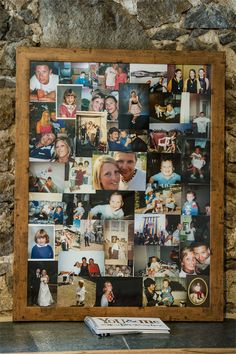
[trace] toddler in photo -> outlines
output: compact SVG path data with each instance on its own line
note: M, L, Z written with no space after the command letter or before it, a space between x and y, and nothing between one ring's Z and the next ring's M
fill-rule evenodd
M78 282L78 286L76 290L76 306L84 306L85 296L86 291L85 288L84 284L84 280L80 279Z
M78 202L78 204L77 208L74 209L74 219L80 219L78 220L82 219L83 216L85 212L85 210L83 206L82 202Z
M75 93L72 89L68 89L66 90L65 90L63 98L64 102L59 106L59 116L65 118L76 118L76 109L77 111L76 104L76 97L77 97Z
M172 290L169 284L169 280L168 279L164 279L163 281L163 285L160 293L161 301L159 304L161 305L162 304L166 306L171 306L173 304L174 300L174 298L172 294Z
M196 193L194 191L188 190L186 194L186 200L183 206L182 210L182 214L185 215L191 215L195 216L199 214L198 205L196 201L195 202L196 197Z
M161 163L160 172L150 177L149 183L154 184L152 183L156 183L159 185L168 185L175 184L181 181L181 176L178 174L174 172L174 168L172 160L168 159L163 159Z
M109 204L102 205L98 205L91 209L89 213L88 219L92 219L93 217L100 216L101 219L121 219L124 217L124 213L122 207L124 203L123 202L123 198L121 194L117 192L113 192L115 193L112 193L109 200Z
M192 170L191 179L195 179L197 178L196 175L198 173L200 178L203 179L204 177L204 175L202 169L205 166L206 162L204 157L201 153L201 148L198 146L196 146L194 151L191 155L190 157L192 158L191 162L192 166Z
M31 251L31 259L53 259L54 257L53 249L52 248L49 243L49 237L48 235L44 229L41 229L37 231L34 238L36 244L33 247Z

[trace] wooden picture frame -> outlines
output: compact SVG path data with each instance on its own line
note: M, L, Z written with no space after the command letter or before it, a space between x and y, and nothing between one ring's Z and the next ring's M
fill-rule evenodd
M50 48L35 48L19 47L17 51L16 98L16 173L15 196L14 282L14 306L13 317L14 321L82 321L86 315L97 316L129 316L158 317L166 321L222 321L224 316L223 312L224 304L223 291L224 287L223 256L224 190L224 108L225 90L224 86L225 70L225 54L221 52L189 52L145 50L130 51L126 50L97 50ZM61 307L45 307L31 306L27 305L28 271L28 231L29 157L29 98L30 62L47 62L110 63L165 64L174 66L179 64L188 66L209 65L211 72L211 127L210 150L210 167L211 175L209 184L211 209L210 224L211 267L210 271L208 303L204 306L188 306L184 307L160 306L151 307L147 306L129 307L77 307L73 306ZM201 284L206 284L204 278Z

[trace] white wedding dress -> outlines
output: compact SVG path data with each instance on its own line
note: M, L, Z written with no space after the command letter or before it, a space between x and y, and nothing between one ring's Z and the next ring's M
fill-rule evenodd
M40 282L40 286L38 298L38 305L41 306L48 306L52 304L53 303L53 299L47 282L48 282L48 278L46 277L41 277Z

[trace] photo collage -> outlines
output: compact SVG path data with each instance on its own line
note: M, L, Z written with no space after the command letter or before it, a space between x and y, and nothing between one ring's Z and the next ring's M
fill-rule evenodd
M27 305L45 307L137 307L144 306L190 307L209 307L210 247L210 209L211 81L211 65L184 65L160 64L56 62L32 61L30 66L29 141L28 273Z

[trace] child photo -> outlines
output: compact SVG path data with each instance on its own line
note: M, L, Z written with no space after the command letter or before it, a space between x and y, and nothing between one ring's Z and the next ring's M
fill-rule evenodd
M167 246L175 246L179 245L181 238L181 233L183 229L183 225L181 224L181 220L180 215L166 215L166 226L165 230L167 231L167 237L165 237L165 240L164 245Z
M114 219L116 220L121 219L134 219L134 192L124 191L97 191L96 194L90 196L90 204L91 208L88 214L88 217L90 220L95 219L107 220Z
M54 259L55 257L55 229L53 225L48 225L42 224L44 225L29 225L28 230L28 259Z
M120 277L129 277L133 276L133 267L128 265L105 265L105 276ZM132 264L132 261L131 262Z
M37 163L31 162L29 169L29 192L52 193L63 193L64 188L65 170L65 164L45 163Z
M69 165L69 170L66 176L65 184L65 188L64 192L67 193L95 193L95 192L92 187L91 183L92 169L92 163L91 158L87 157L76 157L74 162L70 162Z
M55 228L55 255L56 259L57 259L60 252L67 252L70 250L78 250L80 249L81 241L81 236L80 232L76 228L63 226L61 225L56 225Z
M98 85L98 78L97 74L98 68L98 64L96 63L71 63L72 79L73 83L77 85L82 85L84 89L85 88L96 88Z
M98 75L98 85L101 90L105 90L107 94L111 93L114 91L119 91L120 87L120 84L128 83L129 79L129 64L117 63L101 63L99 64Z
M102 277L97 279L96 286L96 301L95 306L108 307L114 307L112 306L119 307L137 307L142 306L142 278L112 277Z
M149 90L151 93L156 92L167 92L167 65L165 64L130 64L130 82L133 83L147 84L150 85Z
M151 94L150 95L150 123L180 123L180 116L181 100L181 96L179 95L168 93L153 93Z
M65 206L62 200L62 194L53 193L49 195L45 193L29 193L29 221L28 219L29 224L63 224L64 220L64 216Z
M32 261L28 261L28 276L27 299L27 305L30 306L51 307L57 305L57 283L58 263L55 261L34 261L30 260Z
M210 96L201 94L191 94L187 92L183 92L181 96L181 106L180 119L180 123L192 123L194 132L197 136L210 139L210 127L211 109L211 105Z
M78 112L77 116L77 120L76 125L77 123L76 138L76 156L90 156L91 158L93 152L106 152L107 146L107 133L106 120L107 116L106 112Z
M86 220L88 217L88 213L90 209L89 200L89 195L74 194L66 193L64 194L63 195L63 201L66 205L65 210L65 224L69 226L72 225L76 228L80 226L80 220Z
M181 216L181 222L182 228L180 234L180 238L181 244L185 244L183 245L188 246L193 242L204 242L209 243L210 239L210 217L201 215L200 216L182 215Z
M131 151L138 152L143 152L147 151L148 138L147 131L143 130L138 131L136 130L119 129L115 126L111 126L107 131L108 131L108 150L111 151L120 151L127 152Z
M188 306L203 306L205 307L209 306L209 278L207 277L189 276L187 279L187 290L188 288L187 296L187 300Z
M105 263L107 265L128 265L128 259L132 259L132 249L133 239L134 225L133 221L117 221L119 220L110 221L106 220L104 223L104 241Z
M174 184L181 184L181 156L178 154L167 154L149 153L148 155L147 168L147 178L148 182L152 187L173 185Z
M118 116L119 124L119 129L136 129L138 130L143 129L148 129L149 125L149 84L120 84L119 95L119 118Z
M187 287L186 280L184 279L172 277L167 277L163 279L162 277L150 278L151 277L144 279L143 285L144 283L143 306L156 306L179 307L185 307L187 299Z
M183 179L190 183L204 183L209 182L210 174L210 141L206 139L198 138L186 138L184 146L183 169Z
M206 215L206 211L209 210L206 206L210 206L210 190L208 185L201 185L203 186L198 185L194 185L190 186L185 185L184 187L183 185L182 196L182 209L181 214L184 215L190 215L194 216L201 215Z
M57 110L57 118L58 118L69 119L67 118L75 119L76 117L76 112L80 110L81 108L81 98L82 86L77 85L73 85L69 84L71 85L58 85L57 88L57 100L56 104Z

